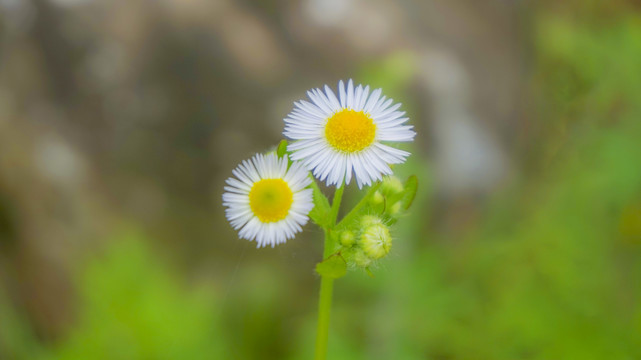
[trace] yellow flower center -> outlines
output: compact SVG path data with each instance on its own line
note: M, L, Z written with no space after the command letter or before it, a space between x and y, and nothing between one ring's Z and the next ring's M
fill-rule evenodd
M334 114L328 121L325 127L325 135L331 146L340 151L350 153L357 152L366 148L374 142L376 126L370 117L362 111L356 111L349 109L344 109Z
M293 202L293 194L287 183L282 179L279 178L275 179L264 179L254 183L249 194L249 201L252 212L262 223L276 222L282 220L286 217Z

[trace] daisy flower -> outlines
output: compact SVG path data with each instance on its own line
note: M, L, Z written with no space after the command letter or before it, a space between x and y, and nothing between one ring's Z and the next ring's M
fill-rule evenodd
M274 246L294 237L308 221L308 215L313 207L312 190L306 188L312 180L301 162L294 162L288 167L288 161L287 157L279 158L274 153L266 155L257 154L250 161L245 160L232 172L234 176L226 180L225 192L223 196L223 204L226 208L226 217L234 229L239 231L239 237L252 241L256 241L259 248L269 245Z
M338 98L326 84L324 93L321 89L313 89L307 92L310 102L303 100L295 103L295 108L285 119L284 135L294 141L288 147L292 160L300 160L319 179L329 185L349 184L353 174L359 187L381 180L383 176L393 174L389 165L403 163L409 153L384 144L382 142L405 142L412 141L415 135L412 126L404 125L408 120L404 112L398 110L401 104L393 104L393 100L381 95L381 88L370 92L368 86L357 85L356 89L350 79L346 87L341 80L338 85Z

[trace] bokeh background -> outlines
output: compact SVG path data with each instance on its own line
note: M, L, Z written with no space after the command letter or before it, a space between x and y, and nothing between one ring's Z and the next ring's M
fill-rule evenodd
M312 270L322 253L322 233L310 225L298 238L276 248L260 249L238 237L225 221L221 200L223 183L238 162L279 143L284 117L306 90L348 78L380 88L403 104L418 132L409 163L396 168L400 176L418 175L421 187L411 213L394 228L393 252L369 275L355 271L336 283L329 349L329 359L641 359L641 2L629 0L522 0L276 0L254 1L210 0L0 0L0 359L310 359L313 352L319 280ZM357 189L350 185L348 203L355 200Z

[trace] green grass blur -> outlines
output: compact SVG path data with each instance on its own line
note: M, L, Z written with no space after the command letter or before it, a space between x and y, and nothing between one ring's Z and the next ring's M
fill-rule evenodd
M535 52L531 110L538 126L533 147L521 156L527 159L520 175L492 197L475 223L454 241L430 228L431 172L427 160L415 157L407 164L398 168L402 176L418 174L421 191L410 215L397 225L392 253L375 272L374 279L363 273L351 273L336 283L329 350L330 359L641 359L641 18L622 11L604 21L594 12L580 16L542 13L535 16ZM310 359L315 332L315 303L300 304L297 285L288 275L287 262L276 268L244 261L218 284L194 281L187 284L153 248L147 235L123 230L102 254L77 267L78 311L67 336L49 342L38 339L18 312L0 292L0 342L15 359ZM363 75L399 94L410 75L398 70L410 61L402 53L382 63L363 64ZM292 311L285 324L281 319L287 308Z

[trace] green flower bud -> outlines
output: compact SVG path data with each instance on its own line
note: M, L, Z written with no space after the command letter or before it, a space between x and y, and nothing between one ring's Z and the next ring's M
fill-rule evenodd
M404 189L404 187L400 179L394 176L388 176L383 179L383 181L381 187L381 191L382 189L383 193L390 194L396 194L401 193Z
M351 247L355 242L355 238L354 234L350 231L346 230L348 231L343 231L339 236L339 241L342 246L347 247Z
M401 211L401 206L402 206L401 202L396 202L396 203L392 205L389 209L389 214L393 216L394 216L398 215Z
M363 227L366 227L383 223L382 219L376 216L372 215L365 215L361 217L361 221L360 222Z
M354 253L353 260L356 265L360 267L366 268L366 267L370 266L373 260L365 254L363 250L359 249Z
M392 239L388 227L382 224L377 224L367 227L361 235L360 244L365 254L373 260L380 259L389 253L391 246Z
M380 191L376 191L372 196L370 200L373 205L377 205L382 204L384 200L384 196L383 195Z

